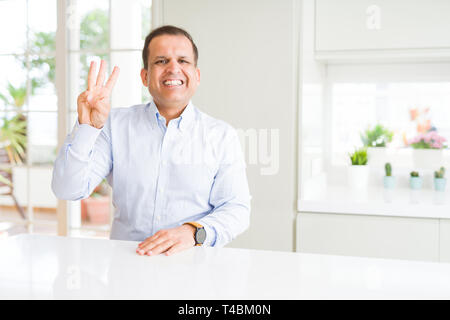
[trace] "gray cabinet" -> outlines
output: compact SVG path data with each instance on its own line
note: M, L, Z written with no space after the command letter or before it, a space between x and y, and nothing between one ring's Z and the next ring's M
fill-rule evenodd
M297 218L297 252L344 255L428 261L439 261L440 253L439 249L440 237L440 219L432 219L377 216L316 213L300 213ZM446 238L450 240L450 225L447 220L445 224L446 232ZM450 260L450 253L446 253L443 258ZM446 241L448 250L450 248L450 241Z
M450 262L450 220L444 219L440 219L440 224L439 235L440 241L439 245L440 251L440 261L443 262Z
M450 21L449 17L450 11L450 1L445 0L340 0L316 0L315 14L316 20L315 30L316 40L315 46L317 52L330 51L387 50L401 50L405 49L422 50L450 48Z

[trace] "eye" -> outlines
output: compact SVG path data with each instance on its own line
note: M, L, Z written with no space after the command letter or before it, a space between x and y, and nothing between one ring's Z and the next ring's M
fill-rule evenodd
M181 63L185 63L189 64L189 61L182 59L178 61Z
M159 60L158 60L154 63L157 64L166 64L167 63L167 59L161 59Z

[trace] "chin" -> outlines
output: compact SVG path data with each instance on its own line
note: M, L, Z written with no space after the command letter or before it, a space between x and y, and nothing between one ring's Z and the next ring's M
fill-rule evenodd
M164 105L168 106L179 107L182 105L182 107L186 106L189 102L189 99L177 99L171 98L169 99L161 99L160 101L164 103Z

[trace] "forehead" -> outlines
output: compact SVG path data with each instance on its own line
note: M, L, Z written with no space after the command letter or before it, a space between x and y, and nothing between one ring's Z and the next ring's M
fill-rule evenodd
M194 54L192 45L189 39L182 35L162 35L156 37L152 39L149 45L149 58L160 56L166 56L171 55L191 57L194 58Z

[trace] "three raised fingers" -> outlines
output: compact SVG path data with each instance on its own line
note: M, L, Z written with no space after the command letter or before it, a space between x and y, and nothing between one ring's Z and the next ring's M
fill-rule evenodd
M120 70L119 67L115 66L112 73L109 78L107 82L106 83L105 87L107 88L110 93L115 84L119 75Z
M95 86L99 86L99 87L103 86L104 81L106 76L106 61L101 60L99 73L98 74L97 79L95 79L97 62L93 61L91 62L88 74L88 91L93 90ZM106 87L110 93L117 80L120 71L119 67L115 66L112 73L105 85L105 89Z
M95 80L96 66L96 62L94 61L92 61L90 65L89 71L88 74L88 91L94 90L93 89L95 85Z
M100 67L96 83L96 86L102 86L104 82L105 78L106 68L106 62L103 60L101 60Z

